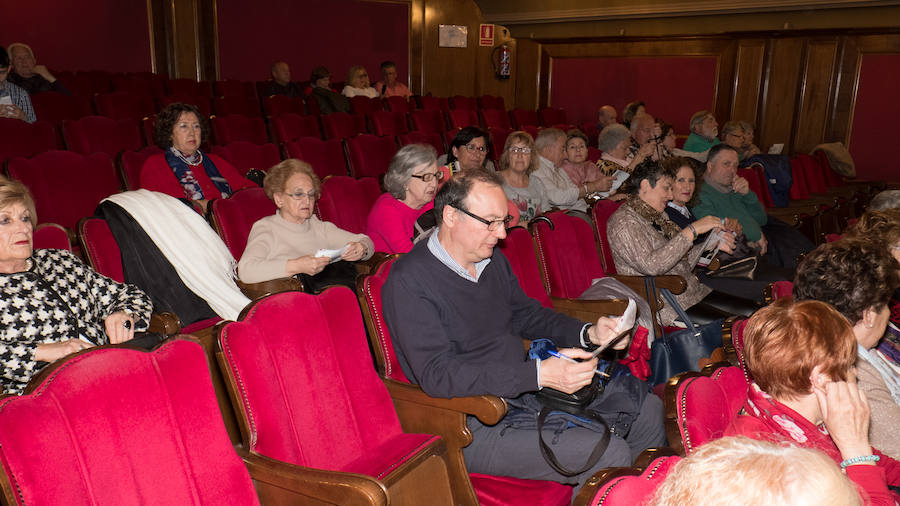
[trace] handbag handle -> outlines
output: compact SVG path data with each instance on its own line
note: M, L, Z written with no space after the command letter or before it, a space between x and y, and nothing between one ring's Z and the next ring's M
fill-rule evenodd
M684 308L680 304L670 290L663 288L659 290L666 300L673 308L688 328L694 331L695 335L699 335L700 332L686 312Z
M611 437L611 431L605 421L599 416L590 411L586 410L583 415L589 416L592 420L601 424L605 429L584 466L576 470L572 470L562 465L556 457L553 451L545 442L543 436L543 432L544 423L547 417L553 409L545 406L541 410L538 416L537 424L540 450L545 460L554 470L563 475L569 477L575 476L584 472L592 468L599 460L605 452L608 447Z

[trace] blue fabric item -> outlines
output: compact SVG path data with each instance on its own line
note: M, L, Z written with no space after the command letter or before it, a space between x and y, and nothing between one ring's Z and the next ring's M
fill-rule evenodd
M744 166L748 166L758 163L763 167L767 183L773 202L776 207L787 207L789 204L789 192L792 182L791 168L789 158L783 155L758 154L753 156L746 160Z
M203 200L213 198L205 196L200 186L193 177L192 172L194 169L178 156L174 153L175 147L164 151L164 155L168 164L173 170L176 177L190 195L192 200ZM197 153L201 156L201 163L207 175L214 184L221 194L221 198L228 198L233 192L227 180L223 177L210 159L204 156L199 150Z

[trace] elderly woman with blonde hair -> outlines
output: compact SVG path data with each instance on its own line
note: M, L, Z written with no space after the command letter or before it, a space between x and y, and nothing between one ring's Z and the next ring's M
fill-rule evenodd
M528 133L521 131L515 131L508 136L499 161L499 174L503 180L502 187L507 197L517 209L520 215L519 224L525 225L535 217L550 210L551 206L543 183L537 178L531 176L538 168L539 163L534 141Z
M344 284L355 288L355 268L350 262L369 259L376 250L370 238L363 234L355 234L341 229L329 222L321 221L314 213L315 203L320 195L321 183L309 164L296 159L288 159L272 167L264 178L264 188L267 196L274 201L279 210L273 215L260 219L252 227L245 250L238 264L238 272L241 280L246 283L257 283L289 276L299 276L304 282L304 287L312 290L329 282ZM331 255L318 252L321 250L337 251Z
M356 65L349 68L346 84L342 91L342 95L351 98L355 96L365 96L371 98L375 98L379 97L378 91L370 85L370 81L366 69L360 65Z

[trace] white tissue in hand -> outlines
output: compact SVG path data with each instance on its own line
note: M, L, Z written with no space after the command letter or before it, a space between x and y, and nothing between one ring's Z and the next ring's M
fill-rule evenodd
M620 333L633 327L635 323L637 307L636 303L633 299L629 299L628 305L622 316L618 317L618 322L616 326L616 332Z
M314 257L328 257L331 259L329 263L332 263L338 261L349 246L349 244L339 249L320 249L315 252Z

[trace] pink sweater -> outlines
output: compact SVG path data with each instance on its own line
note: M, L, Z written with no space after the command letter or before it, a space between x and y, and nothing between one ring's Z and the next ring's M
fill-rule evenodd
M413 247L412 238L415 220L425 212L433 208L433 202L429 202L419 209L414 209L401 202L388 193L384 193L375 202L368 216L366 234L373 241L376 251L391 253L408 253Z

